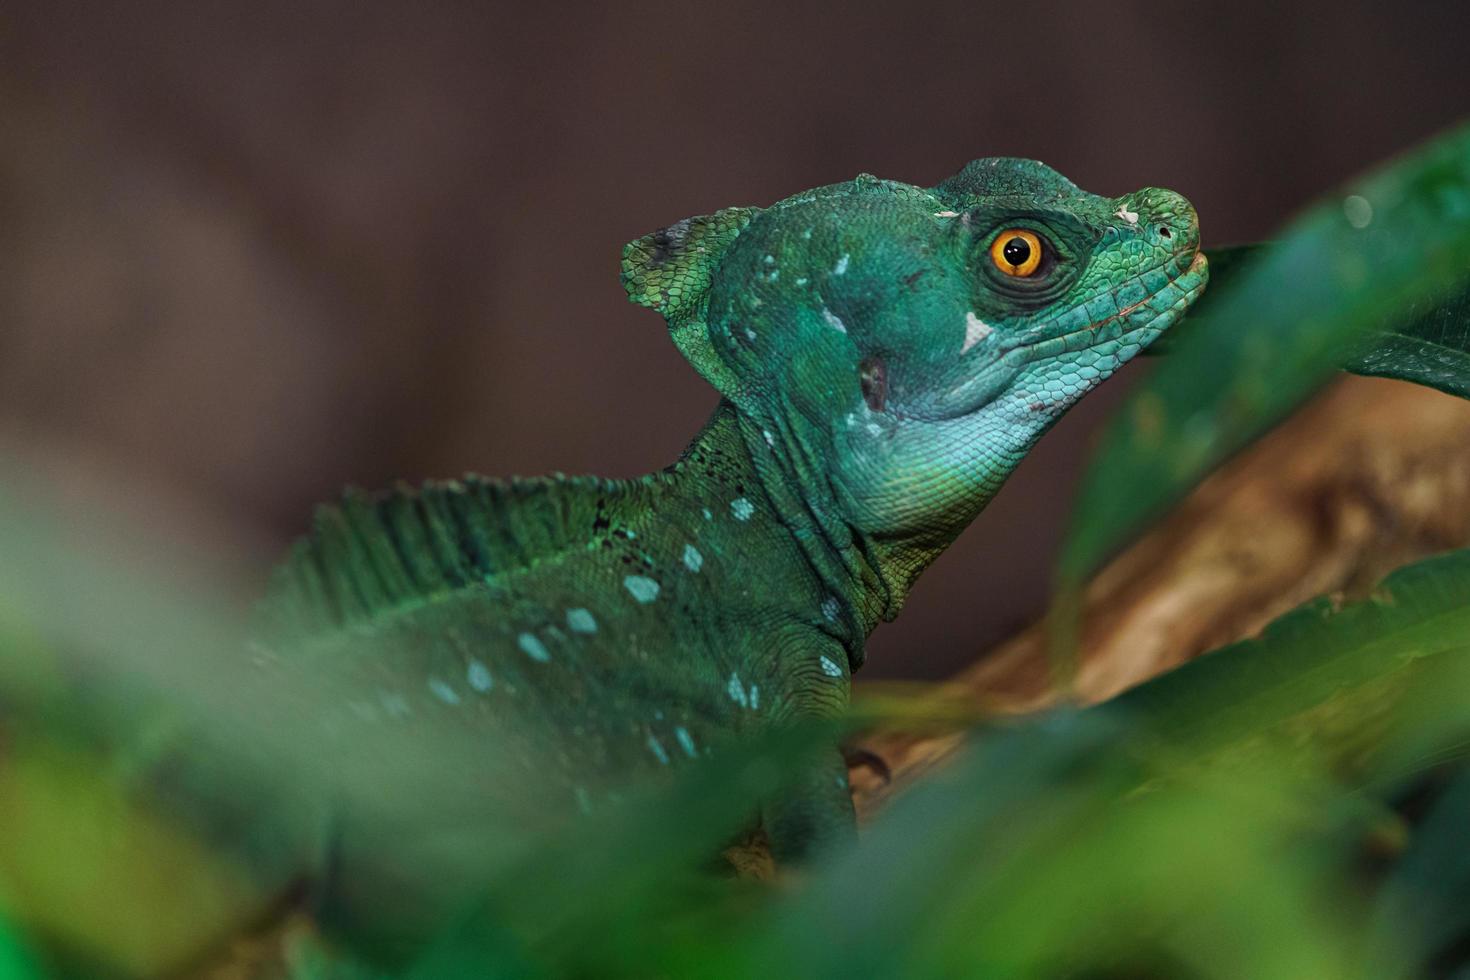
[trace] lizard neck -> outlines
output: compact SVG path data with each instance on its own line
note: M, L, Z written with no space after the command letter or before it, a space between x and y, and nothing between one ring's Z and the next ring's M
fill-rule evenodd
M947 470L960 476L938 488L924 483L924 475L933 472L935 432L923 430L899 439L898 458L914 457L902 470L911 476L911 493L920 496L944 491L958 498L942 519L911 520L877 533L858 520L864 508L834 475L829 446L803 437L801 428L788 425L783 414L765 420L723 402L716 418L726 415L741 439L753 471L772 506L815 575L842 604L850 632L858 639L848 647L854 669L863 661L862 643L879 622L895 619L915 581L988 504L1011 471L1052 420L1006 401L990 411L955 420L940 437L964 448L968 466L959 461Z
M743 413L727 401L723 400L680 464L716 451L748 474L749 480L758 489L788 548L791 560L800 564L819 586L815 622L844 645L852 670L863 663L865 639L879 621L892 618L901 602L891 579L882 574L874 543L856 531L845 519L823 459L780 422L762 422Z

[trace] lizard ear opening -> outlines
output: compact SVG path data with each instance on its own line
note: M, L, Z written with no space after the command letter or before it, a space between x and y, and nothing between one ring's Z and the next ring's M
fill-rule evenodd
M658 310L665 318L675 344L700 374L723 394L729 396L735 388L735 376L714 351L707 330L708 291L715 271L728 247L758 212L757 208L726 208L709 215L685 219L628 243L623 250L621 279L631 302Z

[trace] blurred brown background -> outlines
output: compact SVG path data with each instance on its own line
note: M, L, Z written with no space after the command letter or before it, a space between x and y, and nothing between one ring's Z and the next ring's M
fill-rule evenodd
M715 400L679 358L655 315L626 303L616 277L622 243L676 219L733 204L762 203L862 172L930 184L977 155L1037 156L1101 194L1157 183L1181 190L1200 208L1207 244L1262 237L1314 194L1470 111L1470 5L1217 3L1212 14L1193 4L888 3L800 9L789 3L623 5L318 3L61 5L11 0L0 19L0 461L42 477L53 491L142 515L160 535L238 559L245 591L259 590L271 558L338 487L463 473L644 472L672 462ZM902 621L877 633L867 676L940 676L1037 614L1089 433L1140 367L1089 399L1047 438L993 506L918 587Z

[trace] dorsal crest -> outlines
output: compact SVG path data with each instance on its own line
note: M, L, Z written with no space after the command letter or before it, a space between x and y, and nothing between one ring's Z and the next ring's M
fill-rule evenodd
M278 636L300 638L369 622L382 615L487 583L591 537L600 507L622 485L617 481L586 477L553 477L503 482L470 475L462 481L430 482L417 489L402 484L382 495L349 489L338 504L319 507L308 535L298 541L272 579L270 593L259 612L270 632Z

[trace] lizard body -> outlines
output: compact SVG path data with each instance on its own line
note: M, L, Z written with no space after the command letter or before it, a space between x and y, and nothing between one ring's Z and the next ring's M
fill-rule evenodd
M1207 281L1194 210L1178 193L1152 188L1111 199L1085 193L1052 169L1028 160L980 159L931 189L863 176L760 208L735 208L680 222L628 245L622 275L631 300L662 312L677 346L723 400L679 461L661 473L629 481L557 478L503 483L475 478L372 498L356 493L318 513L314 529L279 570L261 616L260 643L304 662L350 663L364 696L342 707L338 725L410 730L431 720L492 740L569 810L597 808L617 777L674 768L742 734L843 708L869 632L898 613L915 578L979 513L1031 446L1068 408L1181 316ZM834 748L829 764L761 815L778 858L798 857L853 826L844 765Z

